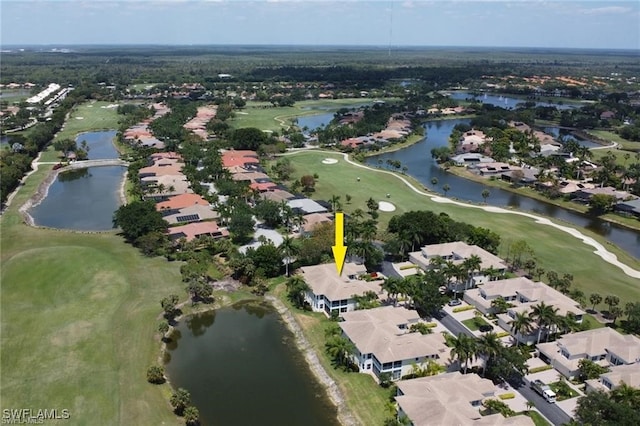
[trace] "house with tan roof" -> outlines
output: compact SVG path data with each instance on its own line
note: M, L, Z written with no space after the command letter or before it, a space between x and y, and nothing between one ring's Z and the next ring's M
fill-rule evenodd
M305 299L315 312L323 312L329 317L334 311L339 314L355 310L357 303L353 296L361 296L368 292L372 292L382 295L381 285L383 280L367 281L360 278L367 273L365 266L346 261L343 267L342 275L337 274L335 263L331 263L301 267L301 275L309 287L305 295Z
M246 169L250 165L255 165L259 164L258 154L254 151L248 150L227 150L221 152L221 158L223 166L227 169L236 166L238 166Z
M611 367L609 371L600 375L598 379L594 379L585 381L587 392L601 390L607 392L615 389L623 383L634 388L640 388L640 366L637 364L621 365Z
M456 264L461 264L467 259L474 255L479 257L481 261L480 270L470 271L468 278L460 281L455 280L448 283L449 290L455 292L461 292L468 288L472 288L489 281L492 277L484 271L491 268L503 275L507 268L506 264L502 259L475 245L470 245L464 242L459 241L446 243L427 245L423 247L418 251L409 253L409 261L426 271L435 267L432 263L433 259L440 258L444 261L450 261Z
M443 366L450 357L450 350L445 344L444 337L439 333L424 335L418 332L410 332L411 325L421 322L421 318L417 312L403 307L385 306L372 309L359 310L342 314L343 321L339 323L344 336L352 342L356 349L354 356L354 360L358 366L360 372L371 373L378 378L384 373L389 373L393 380L399 380L402 376L410 374L415 366L424 366L431 360Z
M522 343L531 344L536 342L539 330L534 327L528 334L515 333L511 331L511 321L515 318L517 313L529 314L534 306L542 302L557 309L557 315L562 316L573 315L576 322L581 323L586 312L580 308L579 303L542 282L535 282L525 277L512 278L488 282L478 288L467 290L464 295L464 300L484 314L494 314L495 310L491 303L501 297L511 305L504 314L497 314L498 324L503 329L512 333L513 337ZM555 331L552 327L551 332Z
M272 201L279 202L286 201L295 198L294 195L286 191L279 189L273 189L273 190L261 193L260 195L263 199L267 199Z
M534 424L530 417L524 416L515 416L506 418L499 414L484 416L480 414L483 400L495 398L500 392L490 380L482 378L476 374L469 374L463 375L459 371L397 382L397 395L395 399L398 404L398 418L407 417L413 426L450 425L492 425L529 426Z
M481 150L487 140L487 136L480 130L473 129L466 132L459 138L458 143L456 147L456 153L460 153L473 152Z
M312 213L303 216L304 222L302 226L302 232L305 234L310 234L316 226L322 223L327 223L333 220L333 213Z
M228 230L224 228L220 228L215 221L210 221L206 222L197 222L175 227L170 227L168 230L169 237L173 242L183 238L188 242L192 241L195 239L205 236L209 236L216 239L226 237L229 235Z
M624 335L611 328L605 327L566 335L554 342L537 344L537 348L540 353L540 358L547 362L569 379L575 378L578 374L578 364L581 359L588 359L602 366L633 365L640 370L640 338L633 335Z
M180 209L196 205L200 205L210 207L210 203L199 195L191 193L182 194L171 197L167 200L156 204L156 210L162 213L163 216L178 213Z
M181 224L193 222L198 222L210 220L219 218L219 214L208 205L195 204L184 208L179 209L176 213L165 215L162 218L171 225L176 224Z

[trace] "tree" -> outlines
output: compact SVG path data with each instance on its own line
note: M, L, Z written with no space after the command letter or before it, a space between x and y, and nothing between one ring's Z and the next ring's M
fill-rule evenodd
M147 371L147 382L155 384L163 384L166 380L164 375L164 371L163 367L159 366L150 366Z
M200 424L199 419L199 411L196 407L192 406L189 406L184 409L184 419L187 426L195 426Z
M476 358L478 353L478 348L476 339L464 334L458 334L457 338L452 341L453 345L451 352L452 357L460 362L460 364L464 364L464 374L467 374L468 362Z
M336 195L332 195L330 200L331 208L332 206L332 211L335 212L339 210L341 210L340 196Z
M503 347L501 342L497 335L493 332L488 332L490 333L486 333L479 338L478 343L479 352L486 357L487 364L490 364L493 360L499 354L502 347Z
M431 180L431 184L435 187L438 183L439 181L437 177L433 177Z
M612 211L613 207L617 200L615 196L606 194L593 194L589 202L589 214L596 216L598 216L606 213Z
M174 409L175 413L179 415L183 414L185 409L189 406L191 402L190 397L190 393L183 388L179 388L178 390L173 393L170 399L170 403Z
M282 211L280 203L266 199L265 199L258 202L254 207L253 212L258 219L264 221L265 225L273 229L283 223Z
M482 402L487 411L487 415L494 414L501 414L505 417L510 417L516 414L513 410L511 410L507 404L502 401L495 399L488 399Z
M616 322L617 318L623 314L623 311L621 307L617 306L613 306L609 311L609 317L613 319L612 324L614 327Z
M432 333L432 328L427 325L427 324L423 322L419 322L411 325L409 331L412 332L418 332L423 335L430 334Z
M286 286L288 293L287 295L289 299L296 307L300 309L304 307L305 301L305 296L306 292L310 290L310 288L304 279L301 276L297 275L289 278L286 282Z
M531 318L535 320L538 324L538 328L537 345L540 341L543 329L544 329L548 338L548 329L551 325L555 323L557 315L558 309L550 305L545 304L545 302L543 301L538 304L533 306L530 314Z
M608 371L607 368L601 366L590 359L585 358L578 361L578 377L580 381L584 381L599 378L600 375L605 373Z
M333 336L326 340L325 347L327 352L332 358L335 366L340 366L346 369L350 368L352 364L352 356L355 351L355 347L351 341L341 336Z
M592 310L596 311L595 310L595 306L601 303L602 301L603 300L601 295L597 293L592 293L589 298L590 303L592 303Z
M252 260L254 265L255 265L256 271L261 270L265 278L272 278L280 274L283 259L281 251L271 243L267 244L261 244L257 249L249 248L245 254Z
M519 344L519 339L517 338L517 334L523 335L527 334L531 332L532 326L532 318L525 313L521 312L516 312L516 315L513 320L509 323L511 327L510 331L516 336L516 346L520 345Z
M299 247L295 243L294 239L288 236L284 236L282 242L279 247L279 249L283 256L283 262L285 265L285 273L288 278L289 276L289 266L292 262L291 257L297 253Z
M366 201L367 209L371 212L377 211L378 207L378 203L372 198L370 198Z
M444 184L442 188L443 190L444 196L446 196L448 191L451 189L450 185L448 184Z
M269 142L269 136L259 129L250 127L248 128L240 128L233 131L229 137L229 142L232 147L239 150L251 150L256 151L260 146Z
M352 199L352 196L349 194L345 194L345 199L347 204L350 204Z
M589 425L634 426L640 423L640 405L626 402L622 403L617 402L613 399L615 390L609 393L600 390L591 392L579 398L575 412L575 419L580 424Z
M229 233L230 231L232 241L237 244L245 244L249 242L254 232L254 221L251 215L251 213L242 209L238 209L231 214L228 227Z
M164 311L164 315L167 320L171 321L179 314L179 310L176 306L179 300L179 296L174 294L166 297L161 300L161 305Z
M167 321L161 321L158 326L158 330L161 334L163 338L169 330L170 329L169 325Z
M316 181L313 175L303 175L300 179L300 184L301 184L303 188L303 192L308 193L313 191L314 190Z
M613 307L618 305L620 301L619 297L614 295L609 295L605 297L604 301L605 303L608 307L609 313L610 313Z
M156 210L155 205L152 201L134 201L132 203L119 207L114 214L113 219L113 226L121 229L122 233L129 242L133 242L142 236L154 232L158 232L165 233L168 225L163 219L161 213Z
M484 189L481 194L483 198L484 202L485 204L487 200L487 199L490 195L490 191L488 189Z
M187 292L190 296L194 305L198 302L210 303L214 302L212 297L213 289L208 283L199 279L197 280L191 280L188 284L186 288Z
M493 309L493 313L496 314L501 314L506 313L508 309L510 306L508 302L501 296L500 296L491 301L491 308Z

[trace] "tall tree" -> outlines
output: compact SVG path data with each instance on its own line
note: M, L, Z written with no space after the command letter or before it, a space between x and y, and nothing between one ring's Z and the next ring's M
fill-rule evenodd
M464 364L464 374L466 374L468 366L468 362L476 358L477 358L478 350L477 340L465 334L460 333L452 342L453 346L451 350L451 355L461 363L459 364Z
M515 335L516 341L516 346L520 345L519 344L519 340L517 336L518 334L523 335L527 334L531 331L532 327L532 320L530 316L525 313L520 312L516 312L515 318L509 323L511 327L510 331Z

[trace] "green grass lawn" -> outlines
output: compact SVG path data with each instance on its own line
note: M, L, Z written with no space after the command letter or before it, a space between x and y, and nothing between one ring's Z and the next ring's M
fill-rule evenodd
M579 396L579 393L567 385L566 388L569 393L568 395L563 395L559 390L561 386L559 381L557 382L549 383L549 387L557 394L557 401L561 401Z
M62 130L56 135L55 139L75 139L80 133L102 129L107 130L116 130L119 125L119 117L115 108L102 108L111 104L107 102L97 101L89 101L75 107L71 113ZM59 160L58 156L59 152L55 151L50 144L42 154L41 160L46 162ZM77 118L82 117L82 119Z
M602 323L596 319L596 318L589 314L584 314L583 317L582 323L583 325L584 323L588 330L594 329L601 328L605 327L605 324Z
M465 320L461 321L468 329L472 331L476 331L480 329L478 328L483 325L489 325L483 318L479 317L475 317Z
M345 163L340 154L329 152L301 152L294 155L287 155L295 169L293 178L298 178L304 174L319 174L315 190L310 196L315 199L328 200L334 194L340 196L344 211L348 214L359 208L366 210L366 200L371 197L378 201L389 201L397 207L395 212L380 212L380 230L385 230L391 216L413 210L430 210L436 213L445 213L456 220L488 228L500 234L502 239L499 255L505 258L510 244L525 237L533 249L540 267L560 273L570 273L574 275L574 286L588 294L598 292L604 295L613 294L630 301L640 301L640 287L636 278L629 277L618 268L604 261L593 253L593 249L566 233L551 227L536 224L532 219L516 215L487 212L476 208L434 202L429 197L416 194L394 175L377 170L368 170ZM623 262L636 269L640 269L640 262L597 235L585 229L580 229L583 233L602 243ZM339 163L333 165L323 164L322 160L328 157L339 159ZM421 184L406 176L402 176L421 189ZM348 205L345 201L345 194L351 195L352 199Z
M236 111L233 119L229 120L229 124L234 128L253 127L266 131L280 131L291 126L293 118L308 115L320 114L339 110L337 109L368 103L372 103L374 99L362 98L349 98L347 99L323 100L312 100L296 102L294 106L290 107L274 107L268 102L247 102L247 106L240 111Z
M49 169L44 167L30 177L0 221L2 251L0 256L1 276L1 370L2 408L69 408L73 424L179 424L167 402L168 385L157 386L146 383L146 368L158 362L159 342L155 333L161 310L159 301L171 292L185 296L177 262L171 263L162 258L146 259L114 233L92 234L30 228L23 224L16 210L33 192Z
M525 412L525 416L526 415L531 418L535 426L549 426L549 424L539 412L533 410L529 410Z
M619 143L623 149L631 151L640 151L640 142L630 141L625 139L621 137L613 131L603 130L589 130L585 132L593 135L605 140Z

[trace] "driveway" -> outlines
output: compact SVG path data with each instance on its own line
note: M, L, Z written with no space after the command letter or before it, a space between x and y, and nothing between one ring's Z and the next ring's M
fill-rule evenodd
M241 253L245 254L249 247L257 248L262 245L262 242L258 239L262 236L273 243L277 247L282 244L283 240L283 236L274 229L266 228L259 224L255 224L255 229L254 238L251 243L242 246L238 249Z

